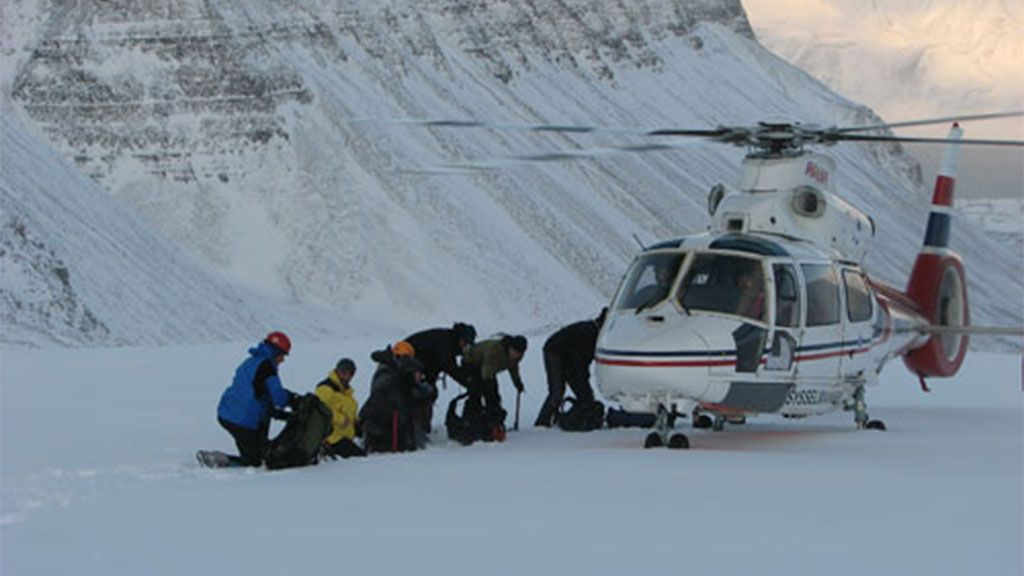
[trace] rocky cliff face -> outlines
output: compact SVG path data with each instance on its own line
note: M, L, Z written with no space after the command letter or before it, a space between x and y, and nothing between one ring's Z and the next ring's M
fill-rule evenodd
M646 242L705 228L704 196L711 183L736 181L741 151L697 143L684 150L464 172L435 171L433 167L543 152L639 143L632 135L541 134L517 131L422 129L393 121L406 118L468 118L510 123L704 127L783 116L824 124L849 124L868 114L756 45L739 0L491 2L463 0L315 1L193 1L169 2L55 2L38 23L39 34L10 84L14 100L62 153L149 224L238 283L292 302L325 304L354 316L397 318L408 327L459 317L497 326L536 326L590 314L610 296L636 248L634 233ZM876 214L885 247L868 262L884 277L901 282L922 235L927 194L913 178L915 166L894 148L844 145L834 148L850 201ZM969 253L994 254L978 234L965 230L960 239Z
M30 59L16 78L12 94L89 175L101 180L115 173L126 156L134 159L151 177L179 182L231 180L230 162L217 162L218 157L247 154L266 147L276 138L288 143L290 136L282 117L287 109L310 105L317 90L282 51L298 48L326 68L371 67L384 76L401 79L414 66L426 61L442 79L455 79L457 62L447 54L454 50L503 84L548 64L595 80L614 80L616 67L662 69L665 61L650 43L689 35L699 22L721 22L742 35L752 34L738 1L642 2L576 1L565 2L401 1L375 3L270 2L263 15L243 2L55 2ZM195 162L206 167L197 173Z

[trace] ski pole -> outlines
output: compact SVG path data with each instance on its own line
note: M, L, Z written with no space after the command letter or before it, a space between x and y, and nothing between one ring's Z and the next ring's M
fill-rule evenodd
M513 430L518 432L519 426L520 402L522 391L517 389L516 406L514 422Z

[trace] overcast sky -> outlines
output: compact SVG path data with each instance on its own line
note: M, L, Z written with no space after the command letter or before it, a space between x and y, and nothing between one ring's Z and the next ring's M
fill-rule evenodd
M961 114L1024 110L1024 0L743 0L753 27L763 45L812 74L843 95L871 107L889 122ZM972 147L964 151L958 190L962 196L989 197L1024 197L1024 151L1020 148ZM1024 139L1024 118L965 123L965 138ZM909 148L921 161L930 181L943 146L914 146ZM898 130L902 135L943 137L948 130L947 125Z

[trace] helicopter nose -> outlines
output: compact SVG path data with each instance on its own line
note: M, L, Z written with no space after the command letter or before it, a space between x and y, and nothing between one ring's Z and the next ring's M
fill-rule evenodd
M596 353L596 375L598 387L605 397L634 405L639 399L647 398L649 404L654 405L678 399L700 400L705 393L709 384L710 370L715 361L705 338L694 330L678 325L669 330L653 330L638 323L629 323L628 327L621 325L603 334Z

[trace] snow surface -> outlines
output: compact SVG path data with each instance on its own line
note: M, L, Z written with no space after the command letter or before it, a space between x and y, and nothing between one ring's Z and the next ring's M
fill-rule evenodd
M872 416L887 421L889 432L856 431L848 412L799 421L763 416L722 432L690 431L692 451L642 450L643 430L621 430L571 434L529 427L543 398L543 373L536 338L525 359L522 428L503 444L462 447L447 442L439 432L425 452L376 456L287 471L200 469L192 458L196 448L231 449L230 437L215 423L216 402L248 343L240 342L194 347L33 350L3 347L0 446L3 455L0 525L0 572L11 575L228 574L368 573L377 574L634 574L657 573L773 574L1019 574L1024 568L1024 413L1020 356L971 352L957 378L934 382L928 395L900 365L891 366L868 396ZM364 400L371 371L366 354L389 338L369 331L351 339L309 344L298 340L281 373L286 387L308 391L342 353L357 359L356 390ZM435 425L440 423L455 384L446 389L435 413ZM506 407L512 407L510 383L501 375Z

